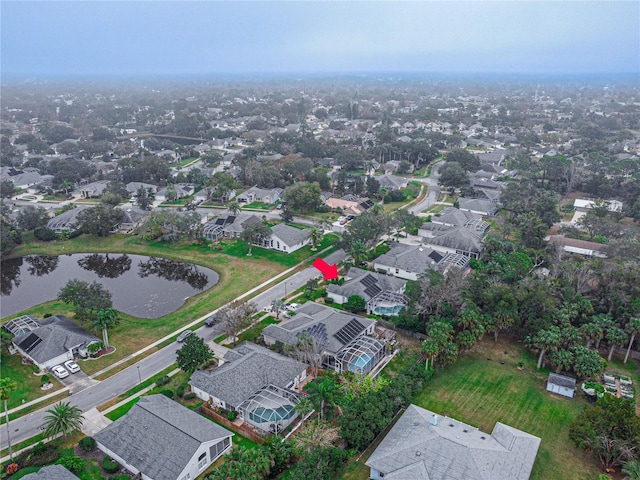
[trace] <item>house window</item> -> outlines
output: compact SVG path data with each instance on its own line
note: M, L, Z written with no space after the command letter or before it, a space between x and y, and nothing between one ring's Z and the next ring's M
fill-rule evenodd
M206 452L203 452L198 458L198 469L201 470L206 467L207 463L207 456Z

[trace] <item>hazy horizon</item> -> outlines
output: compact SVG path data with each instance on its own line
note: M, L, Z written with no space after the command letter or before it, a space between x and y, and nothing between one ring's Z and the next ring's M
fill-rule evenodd
M640 73L640 2L618 1L589 2L585 1L382 2L303 1L281 2L201 2L5 1L1 2L1 69L3 78L69 78L228 77L388 74L559 76L568 75L623 75Z

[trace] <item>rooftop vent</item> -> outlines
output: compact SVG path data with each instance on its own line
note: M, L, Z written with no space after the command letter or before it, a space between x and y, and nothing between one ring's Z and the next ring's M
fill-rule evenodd
M430 424L436 426L438 422L438 418L437 415L433 414L429 421Z

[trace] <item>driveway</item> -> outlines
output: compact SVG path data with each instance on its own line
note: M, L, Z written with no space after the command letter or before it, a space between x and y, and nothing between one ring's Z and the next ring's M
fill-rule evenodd
M67 378L61 379L55 377L57 381L61 382L64 386L69 387L70 394L77 393L100 382L91 378L85 373L81 371L74 374L70 374Z

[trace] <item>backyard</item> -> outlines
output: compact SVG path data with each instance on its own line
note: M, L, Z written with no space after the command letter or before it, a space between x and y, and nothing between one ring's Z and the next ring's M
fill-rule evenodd
M589 455L575 448L568 437L569 426L574 418L588 403L580 393L573 400L551 394L545 391L547 371L538 372L535 368L535 360L517 344L506 341L495 342L487 339L478 344L473 351L462 355L456 364L437 371L435 376L430 380L421 394L414 398L413 403L442 415L446 415L490 433L498 421L540 437L541 443L531 477L532 480L594 480L600 472ZM368 469L364 464L372 451L371 447L358 462L352 460L341 478L351 480L368 478ZM520 361L524 362L524 369L519 371L517 367ZM389 366L393 369L393 362Z

